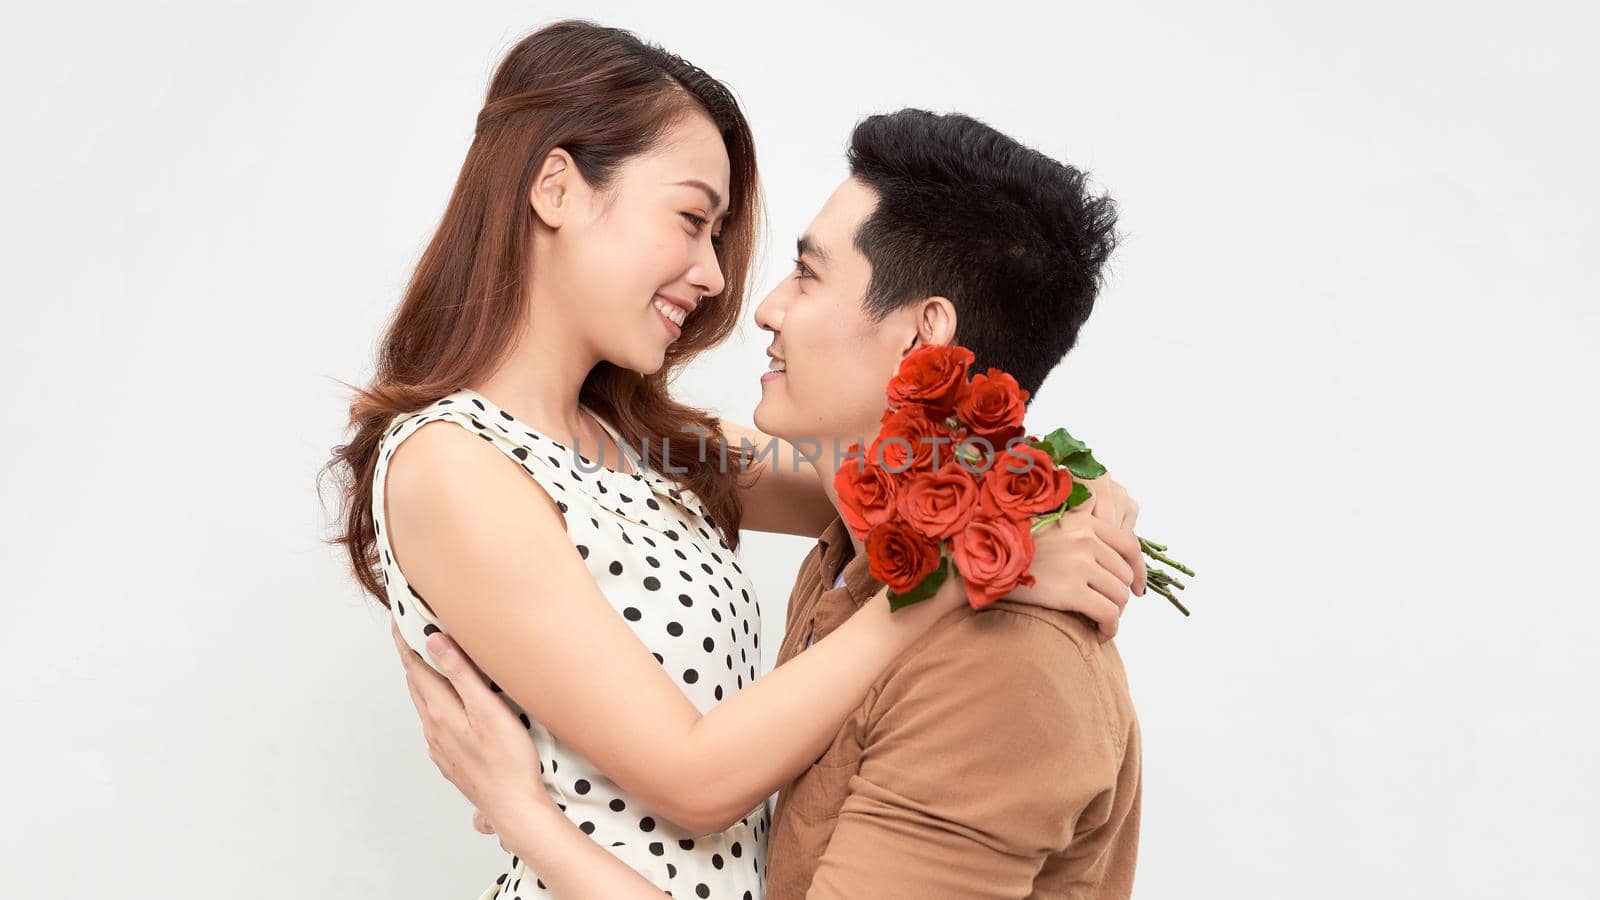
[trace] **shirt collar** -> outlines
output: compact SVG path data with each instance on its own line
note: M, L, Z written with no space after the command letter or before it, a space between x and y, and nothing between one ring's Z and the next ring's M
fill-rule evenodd
M822 590L816 638L820 638L862 607L880 591L884 584L873 577L870 570L870 559L864 554L855 554L848 527L839 515L819 535L818 542L821 548L820 570ZM844 584L839 588L831 587L843 566Z

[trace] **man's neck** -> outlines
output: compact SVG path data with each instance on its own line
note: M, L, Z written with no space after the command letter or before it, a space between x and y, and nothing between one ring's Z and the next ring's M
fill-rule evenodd
M875 421L869 426L863 426L847 440L841 436L836 440L831 437L821 439L822 447L816 459L808 461L837 513L840 508L839 500L835 485L835 475L841 464L842 458L849 465L857 465L857 457L852 456L846 459L843 453L834 453L836 445L843 452L855 441L870 442L877 434L879 425ZM859 556L865 551L864 542L857 538L853 532L847 529L855 554Z

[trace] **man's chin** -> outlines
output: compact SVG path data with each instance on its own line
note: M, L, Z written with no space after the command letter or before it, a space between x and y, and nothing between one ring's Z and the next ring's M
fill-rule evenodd
M791 440L790 436L792 429L788 427L787 419L778 408L778 404L767 398L763 398L757 405L752 415L753 425L763 433L787 441Z
M764 398L757 405L752 414L752 422L757 430L769 435L778 436L774 430L780 423L773 422L773 413L770 402Z

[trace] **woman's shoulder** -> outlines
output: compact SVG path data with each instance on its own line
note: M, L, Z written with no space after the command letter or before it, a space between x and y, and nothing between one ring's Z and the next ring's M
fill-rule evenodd
M415 424L389 446L391 478L413 472L425 475L439 476L455 467L483 458L495 451L483 446L484 442L453 416L425 420L415 419L402 425Z
M471 407L468 392L456 392L420 410L397 415L385 435L380 459L385 466L385 491L393 504L437 509L441 503L476 502L484 498L519 494L519 485L538 484L518 470L528 468L529 453L522 443L506 436L507 432L492 428L483 410ZM501 457L514 466L495 461Z
M456 424L443 421L422 424L397 451L387 475L385 499L391 532L411 535L412 563L417 564L416 554L448 557L481 552L510 542L525 546L542 546L544 541L566 541L566 503L535 479L529 478L497 450Z
M460 389L420 408L395 414L390 420L384 434L385 442L396 443L424 425L437 421L452 421L466 427L468 431L487 431L489 416L483 408L481 400L474 406L474 393L467 389Z

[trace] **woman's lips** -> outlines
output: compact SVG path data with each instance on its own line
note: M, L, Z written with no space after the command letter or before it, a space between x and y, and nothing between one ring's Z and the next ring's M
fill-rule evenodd
M682 329L674 322L652 304L652 311L659 321L667 328L670 335L675 340L682 335Z

